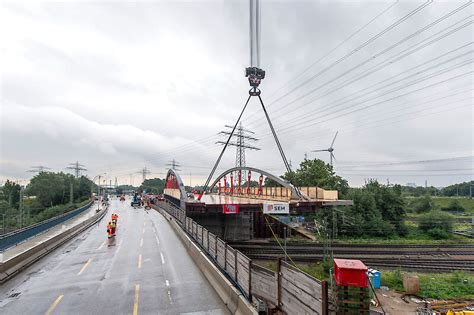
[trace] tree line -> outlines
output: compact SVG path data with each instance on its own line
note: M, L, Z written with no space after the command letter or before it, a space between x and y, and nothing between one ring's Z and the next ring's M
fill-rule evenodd
M340 199L353 200L353 206L325 207L313 215L314 219L324 224L328 234L333 235L356 237L406 237L413 228L408 226L405 222L407 211L414 211L421 214L419 218L417 231L430 237L438 239L448 237L453 228L454 217L449 212L462 211L458 201L454 200L446 207L439 209L433 206L430 195L430 189L426 189L422 199L417 198L410 202L407 201L407 187L399 185L384 185L375 180L370 180L363 186L359 188L349 187L347 180L337 175L332 166L319 159L310 160L304 159L295 171L287 172L281 177L296 186L315 186L325 189L338 191ZM442 193L448 196L453 196L453 189L457 184L443 188ZM460 192L466 193L469 183L458 184ZM270 186L278 185L273 181L269 180L265 183Z
M60 172L40 172L32 178L26 187L21 187L18 183L8 180L5 183L0 189L0 215L4 225L11 229L18 228L20 223L23 226L35 223L74 209L78 207L91 198L91 191L96 191L97 187L91 180L83 176L76 179L73 175Z

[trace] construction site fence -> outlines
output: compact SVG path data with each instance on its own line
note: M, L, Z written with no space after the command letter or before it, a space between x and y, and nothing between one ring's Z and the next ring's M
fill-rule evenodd
M278 258L277 271L273 271L253 263L251 259L231 246L191 218L187 217L185 211L165 202L160 202L156 205L176 219L184 230L204 251L219 268L236 286L251 303L254 297L264 302L271 308L280 310L287 314L328 314L328 288L326 280L321 281L302 271L298 268Z

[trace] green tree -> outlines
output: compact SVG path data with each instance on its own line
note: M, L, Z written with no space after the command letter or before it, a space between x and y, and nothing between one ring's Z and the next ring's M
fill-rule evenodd
M164 190L165 183L165 179L155 178L151 179L146 179L139 188L139 190L143 190L147 192L147 193L158 194L162 194Z
M3 200L4 200L8 203L10 207L16 208L18 209L20 197L20 193L21 187L20 185L9 180L7 180L1 190L2 190Z
M383 220L392 224L393 224L398 234L406 234L406 229L402 222L402 218L404 217L405 213L405 204L404 200L402 196L402 189L400 185L389 186L387 185L382 185L376 181L369 181L365 188L372 193L375 199L376 204L377 208L381 215Z
M83 201L90 197L92 183L94 190L94 185L88 178L84 177L76 178L71 174L48 172L41 172L32 178L29 185L27 187L26 191L29 196L35 196L36 198L37 205L44 208L62 204L73 203L76 201ZM73 190L73 198L71 201L70 190L72 184Z
M305 159L300 163L300 167L295 171L285 173L284 178L296 186L315 186L329 190L337 190L341 196L345 196L348 192L349 189L348 182L340 176L336 175L331 166L323 161L318 159L310 160Z
M464 182L462 183L456 184L448 186L442 189L442 194L445 196L464 196L466 197L470 195L470 186L473 182Z
M453 200L452 200L448 206L449 207L442 208L443 211L456 212L465 212L465 209L459 201L460 200L455 199Z
M401 222L401 216L395 217L392 225L389 218L384 218L383 214L389 206L387 205L388 201L383 199L379 195L382 188L377 186L378 182L375 182L358 189L352 189L349 194L349 198L353 200L354 205L347 208L343 208L345 213L348 217L346 226L345 226L343 234L354 236L359 236L363 235L372 236L391 236L396 230L397 222ZM385 195L388 196L387 192Z
M434 204L431 197L428 195L422 196L424 197L414 199L410 204L410 206L413 210L414 212L419 213L423 213L428 212L434 209Z
M434 210L427 213L420 215L419 220L419 229L425 232L429 232L434 229L442 230L448 233L452 232L453 227L454 219L453 215L442 211Z
M15 211L15 209L10 206L8 202L4 200L0 200L0 215L5 215L10 212Z
M263 184L266 187L281 187L281 185L272 179L268 177L266 177Z

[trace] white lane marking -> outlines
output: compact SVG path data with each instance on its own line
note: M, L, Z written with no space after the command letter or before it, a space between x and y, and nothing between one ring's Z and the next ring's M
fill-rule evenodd
M166 280L166 286L169 287L169 282L170 281Z
M165 264L165 260L163 255L164 254L160 252L160 253L162 264Z
M104 240L104 242L96 249L99 250L106 244L106 240Z
M92 260L90 257L88 260L81 269L77 275L81 275L91 262Z
M49 308L45 314L45 315L49 315L53 312L56 307L60 302L64 296L65 295L60 295L52 304Z
M143 237L140 242L140 247L143 247Z
M157 236L155 237L156 239L156 241L159 246L160 242Z
M170 290L167 291L167 292L170 303L170 304L174 304L173 303Z

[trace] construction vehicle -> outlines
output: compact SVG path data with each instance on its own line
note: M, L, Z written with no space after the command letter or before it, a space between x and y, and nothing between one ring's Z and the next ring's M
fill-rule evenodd
M140 207L141 205L141 201L142 203L141 197L138 193L134 193L133 198L132 196L131 206L134 207Z

